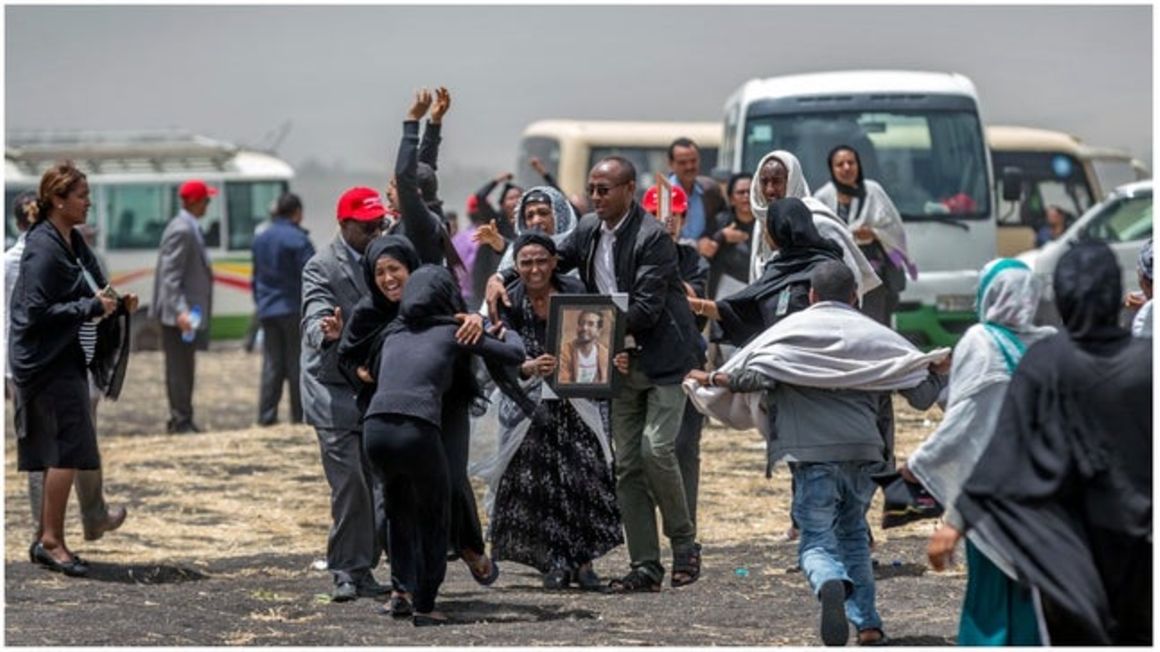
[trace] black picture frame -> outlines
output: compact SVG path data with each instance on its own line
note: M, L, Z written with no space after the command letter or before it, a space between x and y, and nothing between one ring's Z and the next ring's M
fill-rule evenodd
M613 363L613 356L624 347L625 329L624 313L609 295L553 294L550 299L547 329L548 350L557 360L556 368L546 381L557 396L564 398L608 399L614 395L620 386L621 378ZM585 371L575 366L580 357L575 353L581 316L593 323L587 313L596 312L601 318L596 343L596 369L592 370L590 364ZM592 375L591 380L579 378L586 374Z

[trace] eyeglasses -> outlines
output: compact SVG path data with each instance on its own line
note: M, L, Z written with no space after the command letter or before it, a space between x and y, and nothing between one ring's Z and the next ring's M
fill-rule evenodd
M625 181L609 186L599 186L592 184L587 185L586 189L589 196L593 196L604 197L610 193L612 189L625 185L630 182Z

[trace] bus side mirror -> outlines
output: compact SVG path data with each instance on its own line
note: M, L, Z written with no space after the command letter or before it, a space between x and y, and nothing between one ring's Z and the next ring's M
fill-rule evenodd
M1002 169L1002 180L1003 186L1002 197L1004 201L1013 202L1018 201L1022 198L1023 178L1023 173L1020 167L1009 166Z

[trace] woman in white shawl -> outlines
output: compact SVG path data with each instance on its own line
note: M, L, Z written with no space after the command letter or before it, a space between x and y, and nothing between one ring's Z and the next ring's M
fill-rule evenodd
M881 185L872 180L864 179L860 158L856 150L847 145L839 145L830 152L827 160L832 180L815 193L815 198L825 204L847 223L859 247L874 268L884 285L863 297L863 312L883 324L889 326L901 292L905 289L907 272L913 280L917 278L917 268L909 257L904 227L900 214Z
M810 190L799 161L792 153L784 150L776 150L764 156L759 162L750 187L750 203L756 219L752 237L750 282L760 278L763 273L766 261L774 254L761 235L769 206L781 198L792 197L801 199L811 211L815 226L821 235L834 241L843 249L843 259L854 273L857 284L857 292L859 299L879 286L881 282L870 263L858 247L843 221L827 206L810 195Z
M939 428L910 456L901 471L906 479L919 482L948 509L944 518L961 532L964 526L953 507L963 485L977 463L990 442L1010 378L1027 347L1054 332L1054 328L1033 326L1032 322L1042 289L1029 267L1015 259L998 259L982 267L977 298L979 323L968 329L954 349L947 408ZM1029 593L1014 582L1014 570L986 541L977 528L967 533L968 584L961 617L958 644L963 645L1038 645L1038 631Z

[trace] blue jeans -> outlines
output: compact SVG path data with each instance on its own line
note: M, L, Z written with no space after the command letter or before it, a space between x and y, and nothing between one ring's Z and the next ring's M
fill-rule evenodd
M842 462L838 463L798 463L791 466L795 483L792 512L800 530L799 562L816 596L824 583L831 580L841 580L847 588L846 615L859 631L875 628L881 629L881 620L875 606L875 590L869 545L869 534L865 516L876 487L868 474L874 462Z

